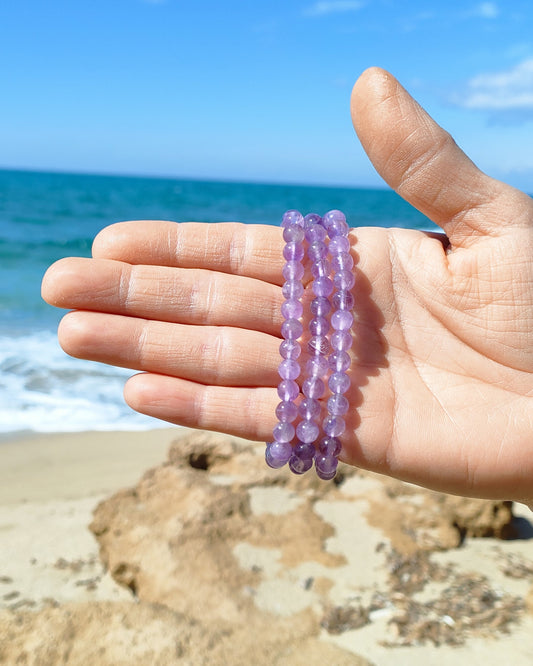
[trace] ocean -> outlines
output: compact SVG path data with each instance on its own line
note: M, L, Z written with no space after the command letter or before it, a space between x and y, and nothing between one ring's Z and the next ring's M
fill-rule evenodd
M396 226L432 230L432 223L390 190L199 181L174 179L67 174L0 170L0 434L34 431L39 432L155 428L166 424L132 412L122 400L122 387L130 371L70 358L58 347L56 329L63 312L44 304L40 296L40 282L47 267L57 259L67 256L90 256L92 239L104 227L117 221L131 219L157 219L213 222L236 221L277 225L284 211L293 207L305 212L323 212L335 208L343 210L352 226Z

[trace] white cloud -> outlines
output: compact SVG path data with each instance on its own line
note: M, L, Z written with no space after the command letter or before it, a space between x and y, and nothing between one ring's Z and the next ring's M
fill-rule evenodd
M533 58L528 58L509 70L496 73L486 73L474 77L467 82L465 93L457 103L465 108L471 109L495 111L533 111Z
M307 16L314 16L312 17L322 16L335 13L341 13L360 10L364 5L364 3L357 0L324 0L316 2L305 10L304 13Z
M493 2L482 2L476 6L472 12L472 15L477 16L482 18L493 19L498 17L500 13L498 6Z

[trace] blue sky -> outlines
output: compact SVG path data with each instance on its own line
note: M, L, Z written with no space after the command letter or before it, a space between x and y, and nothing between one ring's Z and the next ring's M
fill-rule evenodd
M479 166L492 175L533 192L533 3L527 0L509 2L364 0L273 0L268 2L225 0L18 0L2 3L0 10L0 119L0 163L2 167L260 181L363 185L381 184L354 136L349 113L350 90L357 76L370 64L388 68L453 136Z

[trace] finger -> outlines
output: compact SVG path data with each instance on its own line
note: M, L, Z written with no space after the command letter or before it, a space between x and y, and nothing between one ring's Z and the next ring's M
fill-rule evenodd
M65 309L91 310L176 323L218 326L231 326L262 331L274 335L279 332L282 321L280 309L283 298L279 287L260 280L200 269L196 270L147 265L133 265L119 261L103 259L69 258L58 261L48 270L43 280L42 291L44 299L51 304Z
M75 357L148 372L171 375L201 383L230 386L276 386L278 379L277 372L279 339L261 332L225 327L190 326L93 312L76 311L66 315L60 324L58 333L60 344L67 353Z
M274 388L235 388L207 386L173 377L150 374L139 374L129 379L125 386L124 397L129 406L141 413L179 425L221 432L257 441L266 441L272 438L272 430L276 423L275 415L275 405L280 401Z
M459 148L448 133L439 126L389 73L377 68L373 68L363 73L355 85L352 94L352 119L361 142L374 166L383 178L403 197L445 230L453 246L466 246L481 235L492 235L504 232L506 222L529 227L533 206L528 196L483 174ZM502 219L502 210L513 210L513 219Z
M282 271L284 260L282 255L283 241L281 230L275 226L231 223L208 224L204 223L178 223L163 221L134 221L119 223L106 228L96 238L93 245L93 256L123 261L132 264L147 264L191 268L202 268L259 279L276 284L283 284Z

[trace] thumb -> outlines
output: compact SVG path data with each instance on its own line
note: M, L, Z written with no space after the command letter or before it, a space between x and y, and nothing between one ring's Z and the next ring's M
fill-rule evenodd
M363 73L354 86L351 102L352 120L361 143L378 172L392 188L445 231L453 247L469 246L481 235L497 235L505 231L507 224L530 226L533 204L528 196L482 173L457 145L449 134L440 127L408 93L390 73L378 68L371 68ZM507 221L501 211L509 211Z

